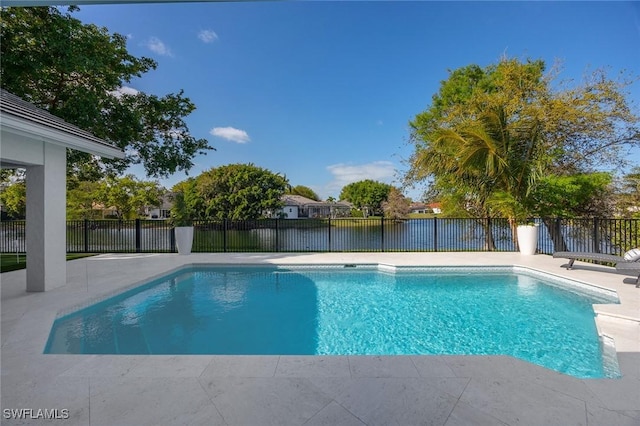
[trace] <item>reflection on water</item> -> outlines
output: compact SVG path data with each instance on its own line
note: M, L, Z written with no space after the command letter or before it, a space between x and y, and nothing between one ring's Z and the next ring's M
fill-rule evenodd
M59 319L54 324L44 353L97 354L269 354L310 355L317 353L317 291L313 282L306 277L295 273L282 273L270 268L233 270L219 268L183 273L133 290Z

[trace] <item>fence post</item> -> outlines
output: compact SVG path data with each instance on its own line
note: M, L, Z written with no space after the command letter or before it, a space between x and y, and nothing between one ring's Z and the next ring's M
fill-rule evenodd
M384 252L385 250L385 246L384 235L385 237L384 230L384 217L381 217L381 224L380 222L381 230L381 251Z
M276 218L275 221L275 229L276 233L275 238L275 243L276 247L275 251L278 252L279 252L279 218Z
M438 250L438 232L437 221L437 217L433 217L434 227L433 226L434 232L434 251L437 252Z
M136 219L136 253L140 253L142 250L142 245L141 240L142 242L142 236L140 230L140 219Z
M332 252L332 248L331 231L331 218L328 218L328 251L331 252Z
M223 252L227 252L227 218L223 219Z
M89 221L86 217L84 220L84 227L83 231L84 237L84 253L88 253L89 251Z
M170 230L170 252L175 253L177 250L176 246L175 231L175 227L171 227Z
M593 221L593 236L594 252L599 253L600 253L600 241L598 229L599 227L599 223L598 218L594 218Z

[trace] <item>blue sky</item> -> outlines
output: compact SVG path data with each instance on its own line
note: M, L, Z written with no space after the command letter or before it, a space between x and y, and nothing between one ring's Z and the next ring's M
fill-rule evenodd
M186 119L193 136L208 139L217 150L196 158L192 176L210 168L233 163L250 163L286 175L292 185L306 185L323 197L338 196L343 185L366 178L399 185L399 177L413 148L408 143L410 119L428 107L432 96L451 70L474 63L483 66L497 62L502 55L563 63L562 79L580 79L587 71L608 66L611 76L624 69L638 74L640 66L640 2L383 2L264 2L97 5L82 6L77 18L129 36L128 49L134 55L151 57L159 63L157 69L130 83L129 88L159 95L182 90L199 108ZM640 82L635 82L628 99L640 104ZM168 187L186 177L182 172L160 182ZM418 199L421 189L408 190L406 194ZM635 151L631 158L640 165L640 155Z

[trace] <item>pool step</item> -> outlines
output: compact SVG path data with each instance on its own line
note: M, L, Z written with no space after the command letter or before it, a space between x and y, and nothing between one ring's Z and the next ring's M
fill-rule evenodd
M114 319L113 329L114 327L114 338L115 350L117 354L144 354L142 353L150 354L151 352L149 344L141 324L129 325L123 325ZM119 349L123 339L127 342L124 346L127 350L123 352Z
M611 315L598 314L596 318L596 326L599 334L610 337L614 340L616 352L640 352L640 323L635 319L622 318Z
M640 323L640 314L636 311L630 311L621 305L606 305L602 308L597 305L593 305L593 309L597 316L614 318L622 320L630 321Z

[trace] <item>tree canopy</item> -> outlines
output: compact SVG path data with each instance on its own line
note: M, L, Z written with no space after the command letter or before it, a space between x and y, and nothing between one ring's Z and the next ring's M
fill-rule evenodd
M67 180L66 203L67 220L88 219L102 219L102 209L114 208L119 219L131 219L144 216L144 208L149 207L155 207L160 205L162 196L167 191L155 181L142 181L131 174L120 178L116 177L107 177L97 181L79 181L73 178ZM24 218L26 211L26 182L23 175L11 183L4 182L0 194L0 200L5 208L8 215L15 219Z
M151 58L133 56L126 49L126 37L91 24L86 25L71 15L79 8L71 6L65 14L55 7L9 7L0 9L0 54L0 82L3 88L126 151L125 160L100 160L89 154L68 150L68 171L84 180L97 180L105 172L120 173L133 164L142 164L148 176L165 177L177 171L188 171L193 165L193 157L212 149L206 139L199 139L190 134L185 118L195 109L195 105L181 92L157 96L126 88L126 84L158 66Z
M88 219L102 219L102 212L95 208L103 201L103 183L94 181L82 181L73 183L67 185L67 204L66 209L67 215L67 219L71 220Z
M637 218L640 217L640 167L636 166L628 173L622 176L619 186L619 193L617 203L618 212L623 216L632 216Z
M25 217L26 211L26 182L23 181L19 181L12 184L5 184L0 192L0 200L7 214L14 219L20 219Z
M596 71L580 85L571 87L555 82L558 72L556 68L547 73L544 61L522 61L504 58L499 63L482 68L474 64L451 72L448 80L442 82L438 93L433 96L431 107L417 115L411 123L411 140L415 147L406 180L409 184L431 179L434 190L446 206L464 210L475 217L506 216L514 223L536 213L554 212L562 210L549 208L551 200L575 195L576 185L581 187L580 202L567 209L575 213L578 204L587 212L605 185L602 176L587 177L602 165L619 165L624 163L628 147L640 145L639 118L633 114L624 95L624 89L629 82L609 80L603 71ZM539 204L542 193L550 202ZM571 182L563 177L579 175Z
M391 185L368 179L362 181L354 182L343 187L340 194L340 199L351 202L357 208L366 210L365 214L375 214L382 213L382 204L387 198L391 189Z
M577 174L566 176L549 175L540 179L529 199L530 203L529 209L537 216L545 218L556 217L570 218L585 217L607 217L613 215L613 197L608 196L612 194L612 176L605 172L596 172L587 174Z
M315 201L320 201L320 197L310 188L306 186L301 185L297 185L297 186L286 189L288 194L297 195L305 197Z
M406 218L410 211L411 201L403 195L399 189L395 187L391 187L386 201L382 202L382 207L385 217L397 220Z
M114 207L117 215L119 219L132 219L139 215L143 214L144 207L149 206L159 206L164 190L158 183L151 181L143 181L138 179L132 175L127 175L121 178L112 178L110 177L103 181L98 190L98 198L103 204L105 208L109 208Z
M204 172L192 180L179 183L173 188L173 192L180 191L185 192L185 203L193 211L197 218L243 220L262 218L266 212L273 212L282 207L282 198L288 185L286 178L270 171L251 164L232 164L210 169Z

